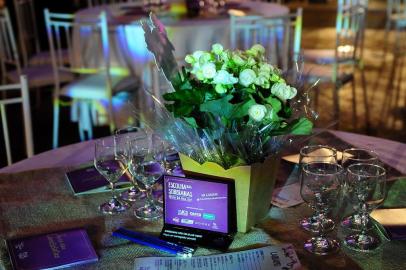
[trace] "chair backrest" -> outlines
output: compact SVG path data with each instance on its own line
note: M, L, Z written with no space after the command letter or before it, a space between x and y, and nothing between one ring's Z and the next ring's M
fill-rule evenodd
M10 142L10 136L8 126L6 111L6 105L21 103L23 111L23 120L24 124L25 138L26 152L28 157L31 157L33 154L33 148L34 148L32 132L32 126L30 108L29 96L28 89L28 84L26 76L21 76L21 80L20 84L6 85L0 86L0 92L4 93L18 90L21 94L17 97L13 97L0 99L0 110L1 122L5 144L8 166L12 163L11 147ZM1 96L10 96L8 95L0 95Z
M22 62L24 66L26 66L30 57L35 54L40 52L40 45L38 33L36 16L34 2L33 0L13 0L16 15L16 19L18 28L18 33L19 45L21 48Z
M234 49L248 49L253 45L259 43L265 47L268 59L270 63L277 66L283 70L289 69L293 63L293 62L297 60L300 53L302 24L302 10L300 7L296 13L275 17L249 16L239 16L231 15L230 30L231 47Z
M5 7L2 9L0 9L0 63L2 71L2 81L4 84L6 80L5 78L9 66L13 66L21 75L21 69L19 56L17 48L16 41L12 26L8 9Z
M56 13L51 13L47 8L44 11L50 50L54 72L56 88L56 95L59 95L58 91L60 87L59 71L68 71L79 74L86 74L105 73L107 88L111 95L110 58L110 52L107 20L106 13L102 12L97 18L83 19L85 18L76 19L74 14ZM100 55L100 61L92 62L87 62L83 54L90 52L96 55ZM84 50L79 43L81 42L81 35L87 35L91 38L85 39L89 42ZM67 57L69 61L65 61Z
M362 58L363 41L364 37L365 23L367 8L367 1L357 0L338 0L336 24L336 59L349 59L353 61L357 61Z
M406 14L406 0L388 0L387 3L387 14L388 18L393 14Z

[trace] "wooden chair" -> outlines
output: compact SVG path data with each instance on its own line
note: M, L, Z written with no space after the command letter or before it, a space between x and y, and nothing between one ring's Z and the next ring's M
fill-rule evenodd
M106 15L103 11L96 20L92 19L88 21L76 20L74 15L70 14L52 13L47 8L44 12L54 71L55 88L53 100L54 108L53 131L53 147L58 147L59 119L60 107L62 103L61 98L68 98L73 101L67 104L71 106L71 115L76 111L76 115L79 126L79 133L81 140L85 140L85 133L89 139L93 136L92 128L96 121L100 106L106 105L107 117L111 133L116 129L115 118L113 109L113 105L128 97L123 95L123 80L128 78L129 71L118 67L114 68L110 66L110 57L109 34ZM83 48L75 48L75 40L73 35L74 31L83 32L92 35L95 39L90 48L95 55L100 55L99 63L88 63L81 53ZM66 71L76 75L77 79L73 82L62 87L62 82L59 77L60 71ZM69 63L64 63L62 53L65 49L68 53ZM81 60L78 64L76 60Z
M7 8L3 8L0 12L0 64L2 72L2 83L19 83L21 75L26 75L28 79L30 88L38 88L46 86L50 86L54 84L53 75L53 70L51 65L28 66L24 67L21 65L15 37L10 18L9 12ZM65 82L73 79L73 77L69 74L63 72L60 76L61 81Z
M366 81L362 62L363 50L362 51L365 23L365 18L367 10L365 5L366 1L354 0L338 0L336 23L336 44L334 49L320 50L304 50L303 55L306 62L305 67L305 71L308 77L314 80L320 80L321 83L331 83L333 86L333 116L337 123L338 128L340 107L339 102L338 90L344 85L351 82L353 99L352 101L353 111L353 126L356 127L357 123L357 108L355 88L355 79L354 74L356 69L359 68L361 72L361 79L366 119L366 127L369 128L369 109L366 88ZM318 93L317 92L315 98L316 108L318 101Z
M236 16L231 13L230 26L230 44L233 49L248 49L253 45L259 43L265 47L269 62L285 71L292 67L295 60L297 60L300 53L302 22L302 9L300 8L294 13L282 16L268 18L260 16Z
M32 130L31 114L30 109L29 95L28 90L28 85L26 76L21 76L20 79L21 80L19 84L5 85L0 86L0 93L14 93L18 90L20 95L16 97L9 95L0 95L7 98L0 99L0 110L1 122L5 144L7 160L8 165L12 164L12 158L10 140L10 136L8 126L6 111L6 105L16 104L21 103L22 107L25 138L25 144L27 157L31 157L34 152L34 148Z

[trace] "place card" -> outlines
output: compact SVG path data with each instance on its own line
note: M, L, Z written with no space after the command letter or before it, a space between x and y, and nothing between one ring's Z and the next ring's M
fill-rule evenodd
M94 262L98 260L98 257L89 239L87 232L83 229L74 229L64 231L8 240L6 241L8 250L14 270L57 269L77 265Z
M278 188L274 189L272 197L272 204L276 206L281 208L285 208L293 206L300 204L304 202L301 196L300 191L300 183L297 182L292 184Z
M283 156L282 159L292 163L299 164L300 156L300 154L293 154L291 155ZM326 153L324 152L329 150L318 149L310 153L313 155L318 155L316 154L322 155ZM342 159L343 153L344 152L338 151L337 152L337 159L340 160Z
M133 270L155 269L153 270L170 270L174 269L179 270L191 270L232 269L257 270L280 270L301 269L301 264L293 247L290 243L286 245L278 246L269 246L261 248L235 252L204 256L198 256L190 258L162 257L147 257L135 259Z
M109 183L97 170L94 166L89 166L83 168L77 169L66 173L65 176L75 196L76 195L80 195L98 193L111 191L109 187ZM117 190L129 188L131 186L129 173L127 172L122 176L116 184Z

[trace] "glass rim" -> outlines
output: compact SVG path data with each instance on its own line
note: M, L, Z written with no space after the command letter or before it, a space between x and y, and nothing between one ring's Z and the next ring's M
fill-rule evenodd
M354 163L356 164L351 164L351 165L347 167L347 172L355 176L361 176L361 175L352 171L351 172L351 168L358 166L364 166L375 167L381 171L378 175L374 175L368 176L365 175L365 177L380 177L386 175L386 169L382 166L377 164L367 163Z
M330 157L334 156L337 157L337 149L333 147L327 145L323 145L319 144L321 145L307 145L301 148L300 151L300 155L308 157ZM310 149L312 148L324 148L328 149L332 151L332 154L328 155L309 155L309 153L303 153L303 150L306 149ZM318 149L313 149L316 150Z
M316 162L311 162L304 164L303 165L302 170L307 173L319 176L338 175L336 174L342 173L344 172L344 168L339 164L331 162L327 162L315 161ZM335 166L336 167L340 169L335 172L329 173L316 173L308 170L308 169L305 168L308 167L313 164L327 164Z
M363 161L376 160L374 159L379 160L379 158L376 152L372 150L365 148L348 148L343 151L343 158L344 160L344 155L345 153L349 153L349 151L364 151L370 154L371 154L371 158L364 159L360 158L358 158L348 157L352 160Z

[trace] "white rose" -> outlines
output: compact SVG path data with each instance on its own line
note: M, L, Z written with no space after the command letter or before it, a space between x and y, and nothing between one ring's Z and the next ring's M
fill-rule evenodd
M233 75L228 72L224 70L219 70L213 80L214 83L216 84L220 84L227 85L234 84L238 82L238 79L234 77L233 76Z
M237 54L233 54L232 59L236 65L241 66L245 64L246 63L242 57Z
M290 86L285 84L286 83L275 83L272 87L270 92L281 100L285 102L286 100L294 98L296 96L297 92L296 88Z
M227 88L220 84L216 84L218 85L215 85L215 91L220 94L223 94L227 92Z
M223 51L223 46L221 44L215 43L217 44L213 44L212 47L212 52L217 55L220 55Z
M249 116L255 121L258 122L262 121L262 120L265 116L267 112L267 110L265 106L263 105L255 104L250 107L248 111Z
M216 69L216 67L214 63L207 63L202 66L202 71L204 78L209 79L211 79L215 77L217 72Z
M196 62L198 62L200 57L204 52L199 50L197 51L195 51L192 55Z
M206 52L203 52L199 58L198 61L199 59L199 64L201 65L205 65L204 64L209 62L211 59L211 54Z
M247 87L252 84L255 80L256 79L256 75L254 71L250 69L245 69L240 73L239 78L239 80L240 84L246 87Z
M191 55L186 55L185 60L186 63L193 64L195 61L194 57Z

